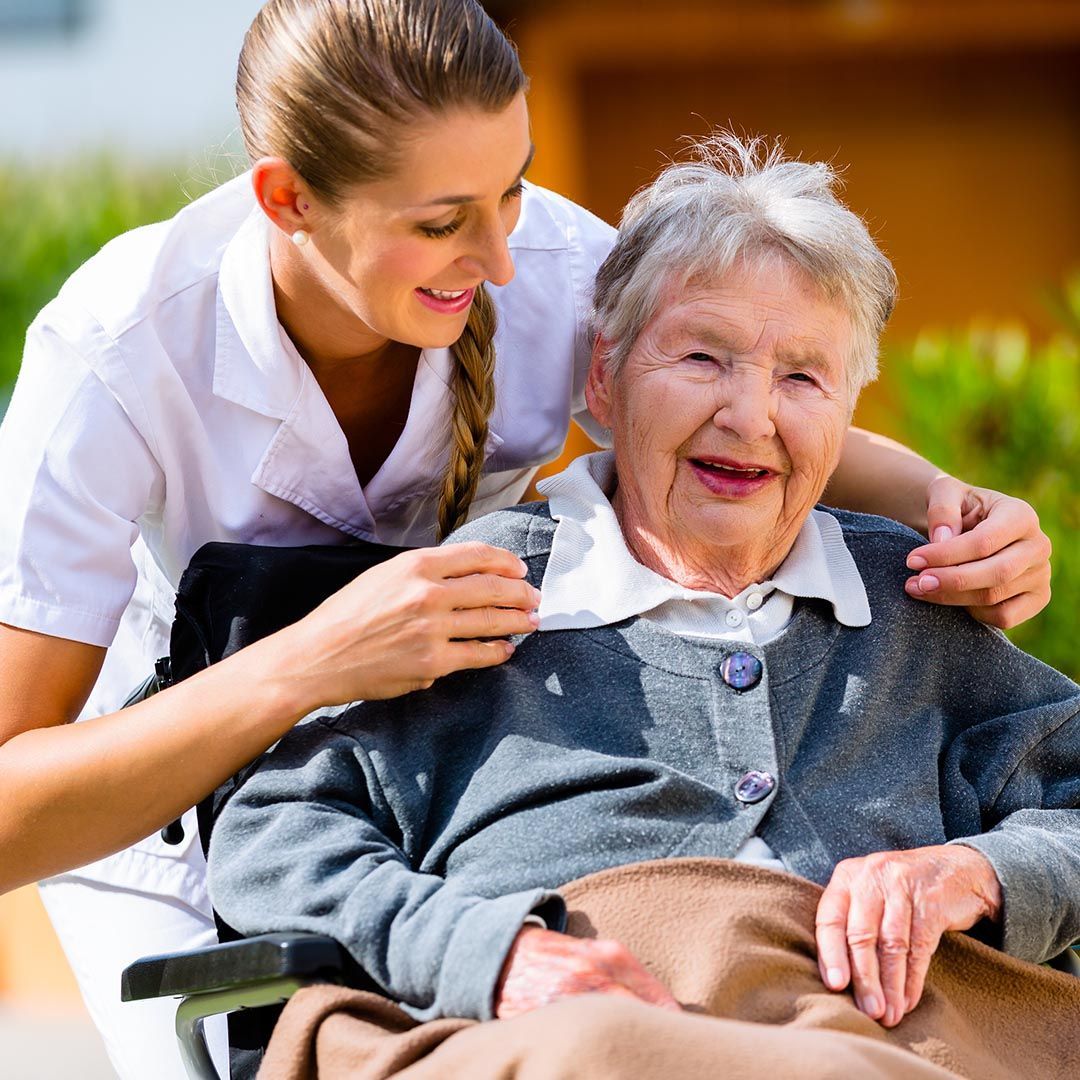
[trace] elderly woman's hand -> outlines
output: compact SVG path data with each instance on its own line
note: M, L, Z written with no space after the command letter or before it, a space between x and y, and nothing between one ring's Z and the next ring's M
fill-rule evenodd
M944 931L968 929L984 918L998 920L1002 904L1000 883L989 861L978 851L958 844L872 854L839 862L819 903L815 923L821 978L831 990L842 990L852 981L856 1003L864 1013L891 1028L920 1001L929 964Z
M986 488L971 487L952 477L940 476L928 486L928 534L933 542L911 551L906 564L917 573L905 583L908 596L936 603L966 607L977 620L1005 630L1036 615L1050 602L1050 541L1041 529L1036 511L1024 501Z
M682 1008L665 987L623 946L616 941L579 939L535 926L526 926L519 933L506 960L495 997L495 1014L500 1019L507 1019L568 997L589 993L600 993L636 998L647 1003L674 1010Z

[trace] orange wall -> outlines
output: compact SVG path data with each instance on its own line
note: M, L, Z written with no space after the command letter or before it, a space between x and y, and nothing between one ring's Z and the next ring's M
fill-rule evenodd
M49 923L35 887L28 887L0 896L0 1001L18 999L20 1006L55 1012L79 1011L83 1008L73 977Z
M906 340L926 324L963 325L975 317L1020 318L1041 333L1053 328L1039 295L1080 263L1080 4L1043 0L1022 5L991 0L931 3L861 0L857 3L677 2L521 4L510 27L532 79L531 104L538 155L531 176L576 198L613 223L628 196L679 150L682 135L702 135L715 125L784 139L790 153L842 167L846 201L866 219L898 270L902 296L885 341ZM866 393L858 416L864 423L889 429L892 411L887 378ZM572 455L586 446L579 437L568 449Z

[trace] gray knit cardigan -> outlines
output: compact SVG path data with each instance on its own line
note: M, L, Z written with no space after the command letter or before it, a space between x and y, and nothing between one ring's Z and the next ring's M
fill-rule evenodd
M840 626L824 601L799 601L788 629L765 648L683 639L640 617L597 629L534 633L501 668L447 676L428 691L316 715L284 738L224 811L212 836L210 894L223 918L245 934L294 929L328 933L341 941L378 986L422 1019L446 1015L488 1018L502 962L526 915L538 909L551 927L562 928L560 884L606 867L674 856L730 856L757 832L792 872L825 884L838 860L871 852L961 841L988 856L1004 887L1004 921L998 945L1014 956L1041 962L1080 936L1080 687L959 611L910 600L903 591L905 555L921 538L885 519L834 511L866 585L873 623L861 629ZM490 514L459 531L452 540L484 539L523 556L535 585L541 582L555 527L543 504ZM723 659L738 648L758 656L765 675L751 690L732 690L719 675ZM772 773L777 786L762 802L745 806L734 798L734 786L749 769Z

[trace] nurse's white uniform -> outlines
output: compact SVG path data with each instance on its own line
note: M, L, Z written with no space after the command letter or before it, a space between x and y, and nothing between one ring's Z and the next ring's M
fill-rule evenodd
M405 546L433 543L438 481L447 458L450 356L446 349L424 350L418 365L406 428L386 462L363 490L357 480L345 437L313 376L277 322L268 262L268 223L256 206L246 174L193 203L168 222L134 231L112 242L73 276L28 332L24 361L0 436L0 622L109 648L103 669L80 719L113 711L166 651L176 585L193 552L209 540L278 545L335 544L358 538ZM584 409L582 394L590 347L584 327L593 274L614 240L612 228L558 195L526 184L521 219L509 242L517 272L511 284L491 290L498 314L495 406L474 516L518 502L538 466L559 454L572 416L598 434ZM174 1043L174 1002L119 1003L121 968L142 955L199 946L215 940L193 810L180 847L166 846L156 834L120 853L42 884L42 895L116 1069L124 1080L182 1080L184 1075ZM219 1063L224 1048L222 1023L207 1027Z

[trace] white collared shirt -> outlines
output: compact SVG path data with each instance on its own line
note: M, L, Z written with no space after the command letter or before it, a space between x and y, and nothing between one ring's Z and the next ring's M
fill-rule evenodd
M645 567L630 554L610 500L616 482L613 452L605 451L580 457L563 472L540 483L540 491L548 497L550 514L558 522L542 586L540 631L603 626L639 614L680 635L764 644L780 635L790 622L796 598L819 598L831 604L837 622L854 627L869 625L871 616L864 585L835 518L824 511L811 510L785 560L769 580L748 585L735 597L689 589Z
M255 202L247 174L187 206L171 220L119 236L76 273L30 327L21 372L0 435L0 623L110 648L81 719L114 710L167 650L176 585L192 554L208 540L283 545L344 543L353 537L409 546L433 543L438 484L448 455L451 357L447 349L425 350L419 361L405 430L383 466L362 490L352 465L347 441L315 379L276 319L269 263L269 225ZM491 290L498 317L495 407L473 516L517 503L539 465L558 456L572 417L591 426L582 395L591 346L585 327L592 280L615 235L608 225L556 194L526 184L520 221L508 241L517 271L511 284ZM196 832L189 826L187 844L169 849L156 837L80 872L95 881L191 898L200 887L177 862Z
M863 582L835 518L815 509L803 524L788 555L770 580L748 585L735 597L688 589L640 564L630 553L610 501L616 486L614 453L605 451L578 458L564 471L541 482L538 489L548 497L551 516L558 522L541 588L540 632L608 625L636 615L652 620L676 634L764 645L781 634L790 621L797 597L828 600L838 621L849 626L867 626L872 618ZM766 842L755 834L743 843L733 858L783 871L786 867Z

